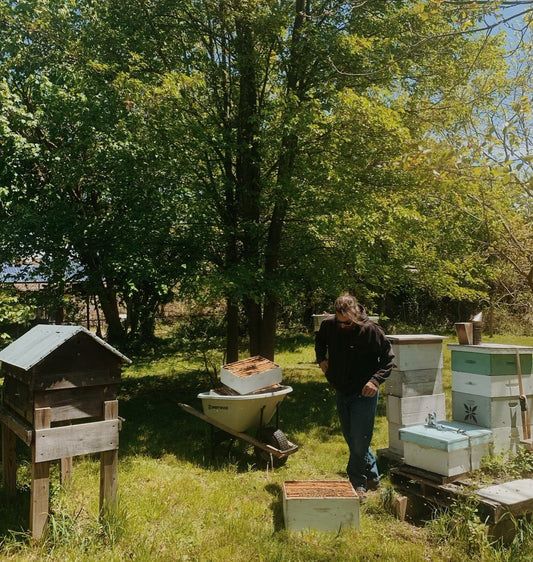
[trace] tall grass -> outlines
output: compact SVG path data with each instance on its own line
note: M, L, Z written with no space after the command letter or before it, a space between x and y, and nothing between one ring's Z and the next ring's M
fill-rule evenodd
M133 365L125 370L119 398L120 415L125 418L120 438L119 475L119 509L102 520L98 517L99 455L74 458L73 485L68 489L60 488L57 466L52 471L51 516L46 535L38 544L32 544L27 533L29 506L29 451L23 445L19 448L18 490L16 502L0 502L0 559L5 560L136 560L243 561L414 560L520 560L533 559L531 525L521 521L517 542L507 546L491 544L483 539L484 522L477 521L475 512L455 507L462 514L460 522L455 512L439 513L436 522L414 524L397 520L390 512L395 492L389 484L387 463L383 462L384 487L362 506L360 530L344 529L339 532L302 531L289 533L284 527L282 507L283 482L287 480L344 479L347 453L336 414L333 393L315 364L311 335L282 340L275 359L283 368L284 382L294 388L280 408L280 427L300 448L283 467L272 470L259 467L252 448L242 441L218 446L212 458L210 445L211 426L178 408L178 401L202 409L196 394L209 388L211 374L205 369L205 353L196 359L188 353L186 357L170 338L158 353L135 358ZM388 439L384 397L380 401L373 448L386 448ZM449 354L445 352L445 386L450 387Z

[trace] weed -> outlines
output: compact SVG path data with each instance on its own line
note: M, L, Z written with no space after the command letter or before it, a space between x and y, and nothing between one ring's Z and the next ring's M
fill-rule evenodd
M462 550L470 556L483 557L490 549L490 542L488 536L488 529L485 523L479 518L477 502L472 496L455 500L448 508L437 511L435 518L428 523L433 539L437 542L443 544L449 541L453 542L455 548Z

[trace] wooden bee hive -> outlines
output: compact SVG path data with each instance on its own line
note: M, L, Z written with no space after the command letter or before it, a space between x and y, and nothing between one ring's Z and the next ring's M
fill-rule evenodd
M291 530L313 529L325 531L337 531L341 528L346 527L360 528L360 509L359 498L349 481L286 481L283 487L283 510L286 529Z
M267 387L280 383L282 379L282 373L281 369L278 365L267 359L260 356L255 356L222 366L220 378L222 383L240 394L248 394Z

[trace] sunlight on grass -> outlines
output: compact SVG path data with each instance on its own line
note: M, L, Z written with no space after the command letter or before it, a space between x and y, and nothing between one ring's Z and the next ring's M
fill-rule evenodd
M119 398L120 413L124 417L119 456L119 507L115 516L103 522L98 517L99 455L75 458L72 489L64 490L59 487L57 466L52 473L51 520L47 537L39 545L31 546L26 535L8 532L15 514L3 507L0 516L3 531L0 547L1 560L163 560L217 561L222 560L306 561L371 560L377 552L380 560L461 560L468 551L474 561L472 541L463 547L446 542L447 524L444 520L438 527L415 526L398 520L391 515L386 493L374 495L361 509L361 530L348 529L330 533L316 531L288 532L284 529L282 497L283 482L290 480L344 479L348 453L336 415L334 394L314 361L312 336L289 340L276 357L283 370L285 383L293 386L293 393L281 404L280 427L300 449L281 467L271 471L259 467L252 448L242 441L218 450L216 458L211 457L209 425L179 409L177 402L182 401L201 409L196 393L209 389L210 381L201 360L192 361L172 352L137 361L125 370ZM386 447L388 438L383 394L380 403L373 443L374 450ZM18 474L19 498L29 479L29 462L20 463ZM444 345L444 384L448 394L451 386L449 353ZM504 560L504 554L483 543L483 560ZM531 532L525 528L520 553L532 555ZM502 468L493 463L488 469L495 473ZM388 473L385 467L383 482L387 487Z

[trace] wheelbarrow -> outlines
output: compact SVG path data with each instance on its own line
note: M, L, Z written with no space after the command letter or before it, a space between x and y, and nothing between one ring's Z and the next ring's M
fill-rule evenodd
M185 411L197 417L228 434L252 444L258 460L272 467L284 465L289 456L298 450L298 446L290 442L285 435L279 428L279 405L292 390L290 386L277 385L274 389L241 395L227 394L219 390L212 390L198 394L198 398L202 400L203 413L186 404L179 403L180 407ZM276 414L276 427L266 427L270 421ZM251 436L245 431L256 430L256 436Z

